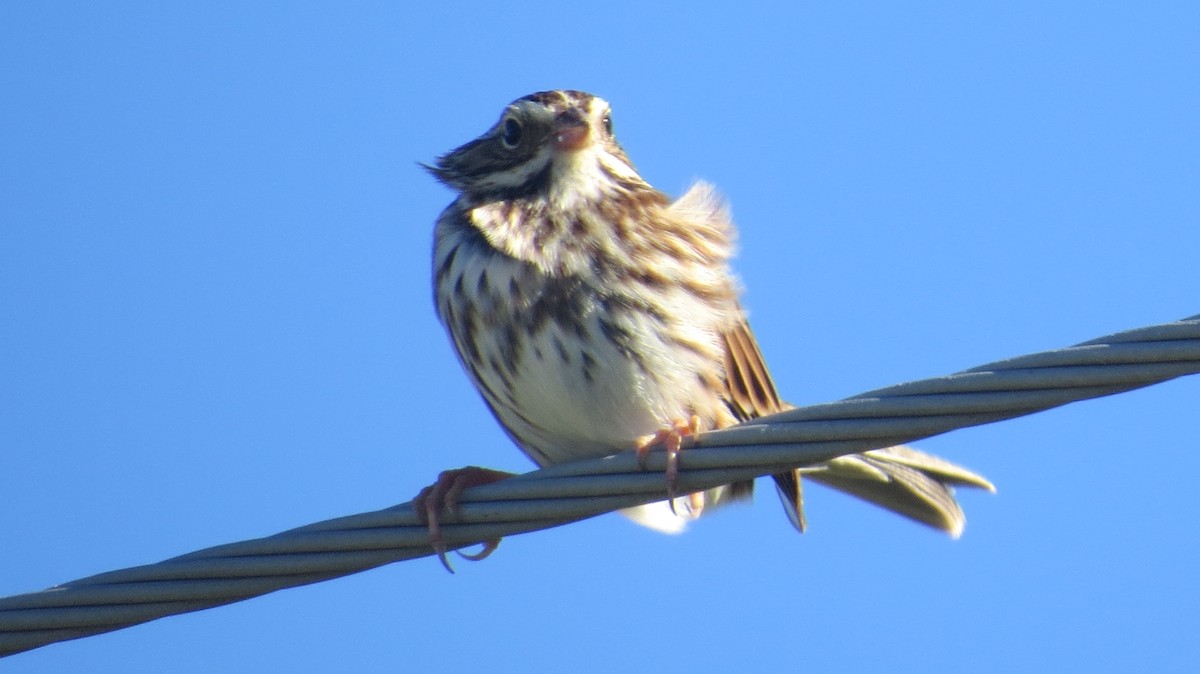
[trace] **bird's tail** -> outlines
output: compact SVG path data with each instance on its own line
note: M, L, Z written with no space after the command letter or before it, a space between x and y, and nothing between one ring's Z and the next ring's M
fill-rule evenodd
M818 466L775 475L776 487L790 520L799 531L803 532L806 526L801 485L802 476L849 494L926 525L943 531L956 538L962 533L966 517L954 494L954 487L972 487L994 492L996 488L986 478L966 468L907 446L895 446L887 448L838 457Z

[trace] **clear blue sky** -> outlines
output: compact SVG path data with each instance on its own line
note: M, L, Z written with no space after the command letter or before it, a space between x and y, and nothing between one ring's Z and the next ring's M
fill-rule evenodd
M647 179L673 195L703 177L727 194L742 231L739 265L758 337L786 396L807 404L1200 313L1200 11L1193 2L1114 10L1091 3L978 3L898 8L898 4L697 3L669 12L637 3L351 3L321 6L211 2L180 8L161 3L3 4L0 25L0 595L30 591L80 577L408 500L441 469L475 463L520 472L532 467L499 430L460 370L431 309L428 266L432 221L452 196L416 166L484 131L510 99L547 87L592 90L614 104L617 134ZM491 671L748 670L1186 670L1200 647L1200 528L1194 515L1200 380L1186 380L947 436L920 445L986 473L1000 493L963 495L970 524L957 542L831 492L809 489L810 534L794 536L767 488L754 506L726 510L679 537L657 536L614 515L507 541L491 559L447 575L431 558L36 651L1 663L4 671L434 671L472 667Z

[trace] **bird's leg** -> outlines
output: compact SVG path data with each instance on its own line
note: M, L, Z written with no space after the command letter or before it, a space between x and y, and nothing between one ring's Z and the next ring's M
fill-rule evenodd
M683 438L687 436L697 436L700 430L700 417L693 414L688 420L677 419L673 421L671 425L660 429L656 433L640 438L635 446L639 464L644 469L649 451L656 445L661 444L666 452L667 460L665 475L668 487L668 502L672 512L675 513L676 484L678 475L678 459L682 446ZM697 499L693 499L693 505L697 504Z
M448 511L453 514L457 513L459 495L467 488L493 483L514 476L510 473L472 466L444 471L440 473L435 483L423 489L413 500L414 507L421 522L427 525L431 544L443 566L452 573L454 572L446 556L447 550L441 532L440 524L442 510ZM472 561L478 561L487 557L499 546L500 538L484 542L484 549L478 553L470 554L459 552L460 556Z

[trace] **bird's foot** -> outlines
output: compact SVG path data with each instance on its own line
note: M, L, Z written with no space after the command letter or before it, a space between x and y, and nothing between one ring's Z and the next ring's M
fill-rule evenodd
M444 471L440 473L435 483L423 489L413 500L414 507L421 522L427 526L430 538L430 543L444 567L452 573L454 572L447 558L447 549L442 536L440 523L443 510L453 514L457 512L459 495L467 488L493 483L514 476L510 473L472 466ZM499 546L500 538L484 542L484 548L480 552L471 554L459 552L460 556L472 561L479 561L487 557Z
M700 430L700 418L693 414L689 420L675 419L672 424L638 440L636 450L639 464L644 470L648 453L655 446L661 444L667 455L667 461L665 473L668 489L668 500L672 513L675 513L676 484L678 475L678 458L680 454L684 437L698 435ZM703 499L694 497L690 505L694 508L703 508Z

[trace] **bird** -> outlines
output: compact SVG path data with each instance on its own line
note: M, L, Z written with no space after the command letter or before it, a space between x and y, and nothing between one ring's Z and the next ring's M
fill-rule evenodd
M603 98L578 90L547 90L522 97L505 106L498 121L480 136L422 166L457 195L435 222L432 268L434 305L463 368L508 436L538 467L635 450L642 459L656 447L667 452L668 500L621 511L639 524L673 534L704 512L752 496L751 480L682 496L675 494L675 481L686 438L792 408L779 395L740 302L740 284L731 266L736 232L728 206L709 183L697 182L675 200L651 186L637 171L614 134L612 107ZM839 457L821 464L784 471L772 476L789 520L798 531L805 531L802 478L822 483L957 537L966 521L953 487L995 488L983 476L943 459L903 445ZM443 512L453 512L462 489L507 478L508 473L471 466L444 472L413 501L436 551L449 570L439 524ZM473 560L488 555L499 541L491 541Z

